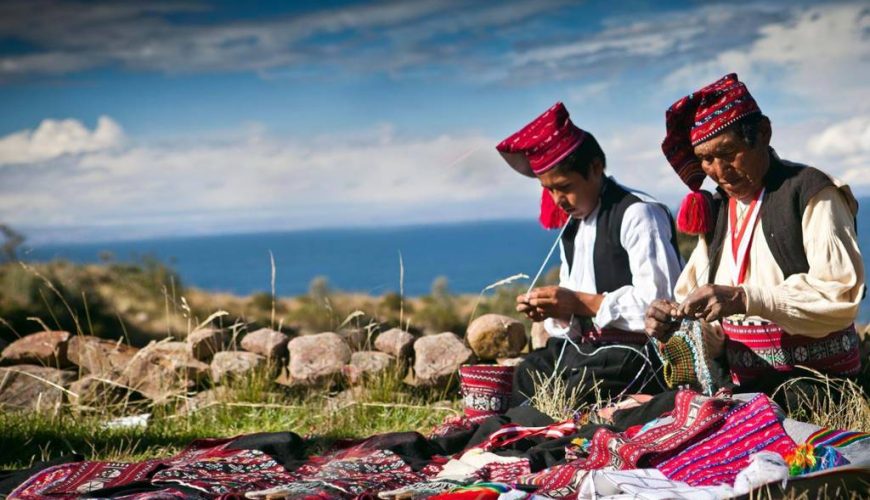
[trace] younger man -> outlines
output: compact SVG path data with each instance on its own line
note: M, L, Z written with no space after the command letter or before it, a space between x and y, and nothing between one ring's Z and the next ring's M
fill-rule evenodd
M606 158L595 137L573 125L564 104L558 103L496 147L510 166L522 174L537 179L543 188L541 221L547 228L558 228L567 223L560 242L561 256L560 283L558 287L540 287L517 297L517 310L535 321L542 321L551 336L545 348L533 352L516 369L511 406L523 404L534 394L535 379L556 374L566 380L569 393L576 387L588 398L596 396L590 390L595 383L602 397L615 395L624 390L656 392L662 388L653 376L654 353L645 350L644 315L651 302L658 298L669 299L681 269L681 261L677 251L673 223L668 209L646 194L629 189L605 174Z

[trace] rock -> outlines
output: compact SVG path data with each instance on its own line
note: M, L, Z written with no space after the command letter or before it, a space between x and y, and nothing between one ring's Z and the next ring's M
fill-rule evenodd
M262 328L244 336L241 342L241 347L246 351L263 356L268 359L273 359L286 358L287 354L287 345L290 340L288 336L280 332L267 328Z
M327 398L324 402L324 406L325 410L333 412L345 409L352 405L356 402L364 399L366 395L366 391L364 387L355 386L344 390L331 397Z
M215 354L210 365L212 379L216 384L221 383L236 377L244 377L253 371L265 365L266 361L265 357L251 352L241 351L223 351Z
M0 407L3 411L12 410L42 411L59 407L64 402L64 391L56 387L68 388L78 375L72 371L34 365L17 365L12 367L0 368Z
M380 334L375 340L375 348L380 351L393 356L398 359L406 359L410 357L413 352L413 345L416 338L411 334L398 328L393 328Z
M68 358L71 363L82 369L84 373L111 377L123 371L137 353L138 349L119 342L103 339L93 336L74 336L69 340L68 349Z
M394 357L382 352L374 351L360 351L352 354L350 364L346 365L342 368L342 372L351 384L357 384L361 382L366 375L376 375L388 369L395 360Z
M150 344L139 351L119 376L119 381L137 390L153 401L162 402L173 395L186 392L208 377L210 370L209 365L198 360L193 357L186 342L160 342Z
M421 337L414 343L415 359L414 367L415 383L419 385L435 385L442 382L455 373L461 365L470 359L473 353L456 335L450 332L445 332L440 334Z
M5 365L16 364L30 364L60 368L71 366L67 354L68 343L71 336L69 332L63 331L44 331L37 333L31 334L16 340L4 349L0 358L0 362Z
M343 339L333 332L326 332L317 334L297 337L291 340L288 344L290 358L287 375L291 383L312 383L324 378L339 374L343 366L351 360L351 349Z
M468 327L466 339L473 352L482 360L490 361L499 358L509 358L518 356L527 343L524 324L507 316L495 314L486 314L475 319Z
M215 353L224 350L226 340L226 333L222 330L211 328L204 328L191 332L188 336L186 340L191 355L196 359L208 363Z
M360 351L367 348L368 340L369 336L367 331L365 329L355 328L350 329L343 329L338 331L338 335L344 340L353 351Z
M100 377L92 375L86 375L86 376L72 383L69 389L72 394L70 397L70 402L79 406L88 406L96 408L102 408L108 405L114 405L123 404L131 400L137 400L141 399L141 395L119 383Z
M545 330L543 322L536 322L532 324L530 335L531 339L531 349L534 350L540 349L546 346L546 344L550 337L549 333Z
M178 406L176 411L181 415L189 415L207 407L215 405L218 401L226 401L233 397L232 392L228 387L222 386L218 386L213 388L201 391L190 397L185 399Z

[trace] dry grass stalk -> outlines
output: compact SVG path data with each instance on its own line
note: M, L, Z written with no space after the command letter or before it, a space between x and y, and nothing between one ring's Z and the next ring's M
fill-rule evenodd
M774 395L787 390L797 395L797 408L784 408L791 418L810 422L820 426L838 429L846 429L866 432L870 432L870 401L858 384L852 380L830 377L810 368L803 367L816 375L814 376L797 377L782 384L774 391ZM796 385L806 381L815 383L822 386L823 390L808 394Z
M601 401L598 381L593 381L590 385L583 384L575 386L569 391L567 381L556 374L548 374L537 372L532 373L534 393L530 398L531 405L557 421L562 421L572 417L576 411L582 411L587 405L581 404L582 401L588 401L593 394L596 402L592 405L588 405L590 409L596 407ZM585 380L586 371L584 367L581 378Z

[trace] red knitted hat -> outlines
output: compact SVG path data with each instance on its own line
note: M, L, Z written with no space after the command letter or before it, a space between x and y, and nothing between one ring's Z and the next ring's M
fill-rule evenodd
M666 135L662 145L662 150L666 158L683 182L693 191L683 202L677 222L678 227L681 231L693 234L700 234L708 232L710 228L711 218L707 201L698 193L705 177L699 161L694 153L694 147L701 143L710 139L744 117L762 112L744 84L738 80L737 74L732 73L709 85L675 102L666 112Z
M570 119L569 114L562 102L556 104L527 125L498 144L496 148L506 160L509 165L522 174L531 177L542 174L550 169L572 152L581 144L585 136L585 132L573 124Z
M510 166L520 173L529 177L535 177L548 171L580 146L586 135L584 131L573 124L563 103L558 102L527 125L498 144L496 148ZM555 205L546 189L542 194L541 209L539 220L546 229L561 228L567 220L568 215Z

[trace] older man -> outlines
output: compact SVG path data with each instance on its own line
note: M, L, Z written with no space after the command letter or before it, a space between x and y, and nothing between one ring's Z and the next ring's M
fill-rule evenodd
M832 376L853 376L860 370L858 338L853 324L864 289L864 268L856 239L855 220L858 205L848 187L817 169L781 159L770 146L773 128L737 75L731 74L674 103L666 113L667 134L662 146L665 156L680 177L694 192L685 200L677 221L681 230L700 235L698 243L678 281L674 294L677 302L658 300L647 310L647 332L661 338L676 330L679 318L700 319L711 357L724 349L733 382L743 391L773 392L780 384L803 373L801 366ZM717 193L713 198L698 191L706 175L717 184Z
M530 354L515 372L512 405L521 404L534 394L536 381L557 375L563 378L569 390L590 390L583 396L594 397L593 384L604 397L627 389L653 392L662 388L656 383L645 384L655 372L647 361L655 358L652 352L643 353L648 339L644 331L644 312L654 299L669 296L682 266L676 248L673 222L667 209L649 196L625 187L606 174L605 154L593 135L575 126L561 102L497 145L497 149L514 169L537 180L543 188L541 221L548 228L564 228L561 240L560 286L540 287L518 297L517 310L535 321L543 321L551 337L545 348Z

